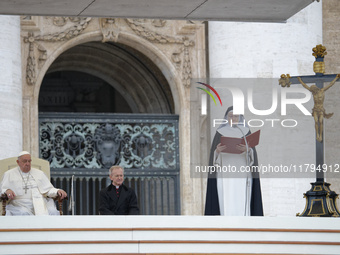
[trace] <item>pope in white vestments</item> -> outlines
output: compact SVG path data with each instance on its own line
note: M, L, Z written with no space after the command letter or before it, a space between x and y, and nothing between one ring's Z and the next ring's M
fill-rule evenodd
M58 195L63 199L67 196L66 192L60 189L55 189L45 174L40 170L31 168L31 157L29 153L24 151L19 154L17 162L18 163L18 167L9 170L5 172L1 183L1 192L6 193L9 200L8 204L6 207L6 216L23 215L59 215L59 213L52 198Z

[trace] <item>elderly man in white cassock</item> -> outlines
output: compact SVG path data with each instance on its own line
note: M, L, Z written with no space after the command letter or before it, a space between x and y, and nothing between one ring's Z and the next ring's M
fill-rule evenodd
M59 195L62 199L68 196L64 190L54 188L47 176L40 170L31 167L31 156L29 152L23 151L18 155L18 159L17 161L18 167L6 171L1 182L1 192L6 193L9 199L9 202L6 208L6 216L19 215L59 215L52 197Z

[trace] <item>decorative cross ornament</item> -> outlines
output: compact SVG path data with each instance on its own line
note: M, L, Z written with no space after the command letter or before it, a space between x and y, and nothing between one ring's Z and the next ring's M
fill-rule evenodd
M313 70L316 74L312 76L306 76L292 77L288 74L282 74L279 80L279 85L283 87L289 87L293 84L300 84L307 89L313 94L314 104L312 114L315 121L316 139L316 166L318 167L323 166L324 162L323 127L324 118L330 118L334 113L327 114L325 110L323 105L325 97L325 91L329 89L339 79L340 75L338 74L331 74L325 75L325 67L324 58L326 54L327 56L326 48L320 44L313 48L313 55L316 59L313 65ZM324 181L323 171L317 171L317 180ZM308 86L306 83L315 83L315 85ZM325 82L330 82L327 86L323 87Z
M307 200L304 212L301 214L297 214L297 216L338 217L340 216L339 210L337 209L335 201L338 196L335 192L330 190L329 183L324 182L324 171L323 173L324 157L323 130L323 124L324 118L330 118L334 113L327 114L324 108L325 91L332 87L340 77L340 74L331 74L325 75L325 69L324 56L327 55L326 48L320 44L313 48L313 55L316 59L313 66L313 70L316 75L310 76L291 77L289 74L282 74L278 84L284 87L289 87L293 84L300 84L312 93L314 102L312 113L315 122L316 140L316 182L312 184L312 188L303 195ZM307 83L315 83L315 85L308 86ZM324 82L330 82L329 84L324 87Z
M335 74L328 75L324 75L325 69L324 56L327 55L326 49L323 45L318 45L313 48L313 55L316 59L313 66L314 76L310 76L292 77L288 74L282 74L279 83L282 87L290 87L291 84L295 84L299 82L305 88L311 92L313 96L314 102L314 107L312 111L312 115L315 121L316 138L318 142L323 142L323 118L330 118L334 113L327 114L323 106L324 101L325 97L325 91L329 89L340 78L340 74L334 75ZM330 84L324 87L323 84L326 82L330 82ZM315 83L315 85L308 86L306 83Z

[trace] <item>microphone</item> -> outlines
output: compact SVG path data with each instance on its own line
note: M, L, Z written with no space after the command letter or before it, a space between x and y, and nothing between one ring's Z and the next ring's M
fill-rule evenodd
M246 162L247 166L249 166L249 162L248 143L247 143L245 135L241 128L237 125L236 127L240 130L243 136L244 142L245 140L246 149L246 153L245 158L246 156ZM249 183L249 178L247 174L246 185L246 197L244 212L244 216L246 216L248 200L247 192L249 190L247 189L250 184Z
M246 148L246 162L248 167L249 165L249 160L248 155L249 157L248 152L249 148L248 145L245 135L241 128L237 125L235 126L241 131L243 138L245 142Z
M70 200L69 204L68 211L72 211L72 215L74 215L74 203L75 205L74 198L74 190L73 185L74 179L74 175L72 175L71 182L71 191Z

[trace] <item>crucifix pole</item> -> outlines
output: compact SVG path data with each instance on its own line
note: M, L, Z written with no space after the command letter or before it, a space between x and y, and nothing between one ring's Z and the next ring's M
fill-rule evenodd
M312 93L314 102L314 105L312 114L315 122L316 152L316 163L315 167L316 171L316 182L312 183L312 188L304 194L306 200L306 206L304 212L301 214L297 214L297 216L306 216L339 217L340 215L339 210L337 209L335 201L338 196L335 192L329 189L330 184L325 182L323 169L324 163L324 134L323 130L324 118L330 118L334 113L327 114L323 106L325 95L325 91L332 87L340 77L340 75L334 74L325 75L324 57L327 53L325 47L321 45L317 45L313 50L313 55L316 59L314 63L313 68L315 75L309 76L292 77L288 74L282 74L279 83L282 87L290 87L291 84L300 84ZM315 83L315 85L308 86L307 83ZM327 86L323 86L325 82L330 82Z

